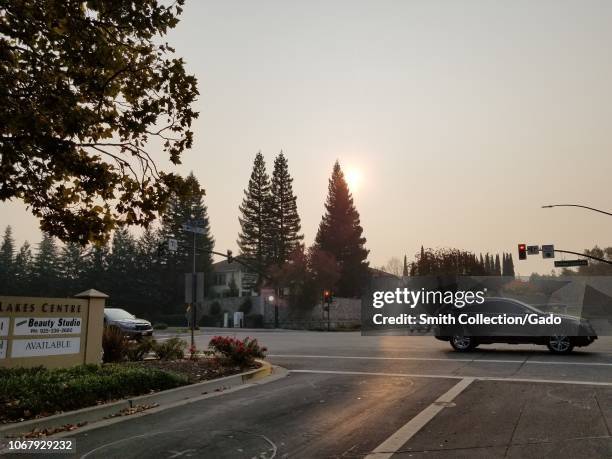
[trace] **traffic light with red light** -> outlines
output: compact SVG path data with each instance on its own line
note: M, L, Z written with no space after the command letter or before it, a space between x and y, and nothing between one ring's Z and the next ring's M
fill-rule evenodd
M518 244L518 254L519 260L525 260L527 257L526 244L522 243L520 244Z

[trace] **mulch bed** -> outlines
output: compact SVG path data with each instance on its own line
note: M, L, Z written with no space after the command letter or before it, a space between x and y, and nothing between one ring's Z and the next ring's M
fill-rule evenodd
M260 363L256 362L252 365L246 367L234 366L229 365L217 358L200 357L195 359L169 360L171 361L153 360L146 360L136 364L150 366L160 369L186 375L191 383L195 383L219 378L236 374L261 367Z

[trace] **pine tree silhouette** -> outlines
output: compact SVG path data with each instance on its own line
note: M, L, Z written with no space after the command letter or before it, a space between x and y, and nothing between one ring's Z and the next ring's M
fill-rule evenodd
M265 271L272 257L271 230L271 211L270 180L266 170L265 162L262 153L258 152L255 158L253 168L247 188L244 192L245 196L240 207L241 216L239 218L241 231L237 242L242 256L249 260L250 264L261 273Z
M292 186L293 179L290 174L288 168L288 162L282 151L275 160L271 183L270 212L270 232L272 259L274 263L280 265L287 261L291 254L297 247L303 239L303 235L299 234L301 228L300 219L297 209L296 197L294 196Z
M321 221L315 241L318 247L334 256L340 265L341 275L336 294L340 296L352 297L360 295L367 281L369 264L367 258L369 251L365 247L366 239L362 236L363 230L360 224L359 214L354 205L353 199L349 190L339 163L336 160L328 187L328 196L325 204L326 212Z

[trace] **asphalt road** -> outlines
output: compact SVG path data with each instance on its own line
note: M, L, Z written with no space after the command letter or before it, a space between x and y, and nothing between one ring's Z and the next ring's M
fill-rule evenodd
M540 458L545 457L612 458L612 338L605 338L568 356L556 356L537 346L491 345L469 354L453 353L448 344L429 337L365 337L353 332L250 331L236 333L240 336L255 336L269 348L269 361L291 370L285 378L163 411L134 417L122 422L75 434L78 457L96 458L187 457L218 458L294 458L362 457L379 458L391 457L432 458ZM222 330L205 330L197 337L199 348L204 348L212 334L228 333Z

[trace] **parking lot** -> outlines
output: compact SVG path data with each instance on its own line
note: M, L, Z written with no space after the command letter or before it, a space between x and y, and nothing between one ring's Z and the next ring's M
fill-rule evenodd
M552 356L544 347L499 345L485 346L469 354L454 353L448 344L429 337L363 337L357 332L333 332L271 331L239 331L236 336L254 336L269 348L269 360L289 370L287 377L214 397L76 434L78 455L82 457L141 457L145 449L150 457L360 457L469 458L526 457L612 457L612 339L605 338L568 356ZM202 349L213 334L234 333L227 330L203 329L198 336L198 345ZM163 339L171 334L158 334L157 339Z

